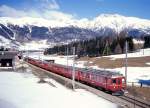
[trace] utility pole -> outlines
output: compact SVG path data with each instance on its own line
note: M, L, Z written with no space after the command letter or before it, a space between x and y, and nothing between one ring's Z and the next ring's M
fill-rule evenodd
M70 68L68 66L68 44L67 42L66 50L67 62L66 66L67 68L67 74L69 70L70 72ZM65 86L67 86L67 81L65 81Z
M67 44L67 72L68 70L68 42Z
M72 85L74 91L75 89L75 47L73 47L73 65L72 78Z
M126 52L125 57L125 72L126 84L127 86L127 71L128 63L127 59L128 55L127 56L128 50L128 45L127 38L127 34L126 34L125 47L125 54Z
M144 54L144 45L143 47L143 56Z

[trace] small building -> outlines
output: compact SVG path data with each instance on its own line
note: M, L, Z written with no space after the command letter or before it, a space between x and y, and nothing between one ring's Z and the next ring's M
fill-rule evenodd
M0 67L13 67L13 60L14 62L16 55L17 57L18 52L16 51L0 51Z

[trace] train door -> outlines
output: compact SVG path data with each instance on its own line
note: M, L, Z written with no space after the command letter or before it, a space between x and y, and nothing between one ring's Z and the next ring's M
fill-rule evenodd
M114 78L112 80L112 86L111 90L115 91L117 88L116 84L117 86L117 80L118 79Z
M116 90L121 90L122 88L122 78L118 77L120 78L116 78L116 87L115 85Z
M105 86L106 91L107 89L107 82L108 78L106 76L105 78L105 82L104 80Z
M122 78L117 78L117 84L116 88L119 90L123 89L122 88Z
M107 90L111 89L111 85L112 85L111 82L112 84L112 80L108 77L105 77L105 89Z
M114 78L113 80L112 78L112 83L114 87L115 90L120 90L121 88L121 78Z
M125 79L120 77L121 78L117 78L116 81L116 89L119 90L126 88L125 87Z

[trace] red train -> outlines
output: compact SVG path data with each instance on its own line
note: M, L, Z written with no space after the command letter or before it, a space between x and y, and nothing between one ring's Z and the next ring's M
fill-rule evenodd
M116 95L121 95L123 94L126 87L126 81L124 76L118 73L115 73L110 71L100 70L80 68L75 68L75 80L91 85L97 88L101 88L102 89L110 92ZM29 63L44 69L49 71L60 75L71 79L72 77L72 67L69 67L62 65L57 64L44 61L38 60L31 58L25 58L25 62L26 61Z

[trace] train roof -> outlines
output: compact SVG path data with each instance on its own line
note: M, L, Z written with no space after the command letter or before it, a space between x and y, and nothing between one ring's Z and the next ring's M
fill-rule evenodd
M93 69L88 69L84 68L79 70L83 71L81 72L86 72L87 73L99 75L109 77L115 77L113 78L117 77L124 76L118 72L114 71L103 70Z
M104 70L100 69L102 70L98 69L87 68L83 68L75 67L75 71L76 70L87 73L99 75L103 76L116 78L117 77L123 77L123 75L116 71L112 71ZM59 64L55 64L57 65L65 68L69 68L71 70L74 68L71 66L67 66Z
M123 75L116 71L112 71L104 70L100 69L102 70L97 69L87 68L83 68L75 67L75 70L87 73L99 75L107 77L115 78L118 77L123 77ZM57 66L64 67L65 68L69 68L67 69L71 70L74 68L72 66L60 65L62 64L51 63ZM50 63L51 62L43 61L46 63Z

